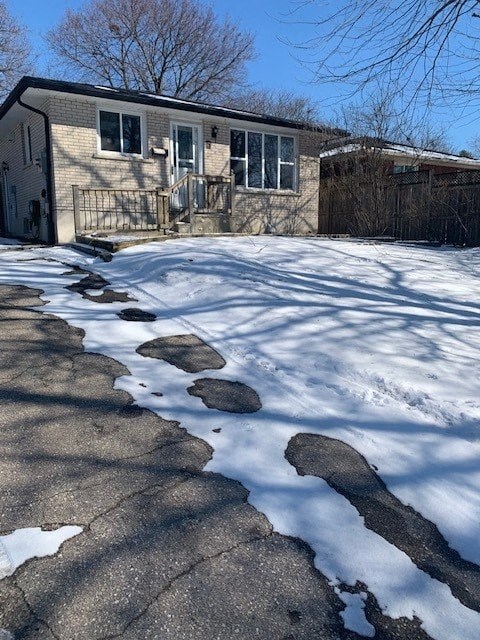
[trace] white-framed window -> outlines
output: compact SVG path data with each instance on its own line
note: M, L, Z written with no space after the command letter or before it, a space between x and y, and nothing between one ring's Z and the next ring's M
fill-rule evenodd
M142 118L141 114L135 113L129 113L121 111L113 111L102 109L98 109L98 151L105 152L143 156L142 131Z
M23 146L24 154L24 164L27 165L32 163L33 156L32 155L31 132L30 125L26 124L23 124L22 127Z
M296 190L296 151L295 138L291 136L281 135L237 129L231 129L231 139L230 143L231 159L230 167L235 176L236 184L249 188L285 190Z

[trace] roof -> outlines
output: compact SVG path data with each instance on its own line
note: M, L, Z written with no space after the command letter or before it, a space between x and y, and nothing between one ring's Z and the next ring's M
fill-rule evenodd
M310 125L305 123L272 116L180 99L146 92L112 88L94 85L41 78L28 76L24 76L8 96L0 109L0 121L16 102L28 89L41 90L50 92L93 97L171 109L175 110L193 112L208 115L288 128L306 130L329 132L335 135L345 135L346 132L319 125Z
M345 139L329 141L324 145L324 150L320 154L320 158L325 158L352 153L368 149L380 150L384 155L394 157L409 158L425 162L430 162L440 164L458 165L467 168L476 168L480 167L480 160L443 152L431 150L413 146L386 141L375 138L366 137L364 138L356 138L348 140Z

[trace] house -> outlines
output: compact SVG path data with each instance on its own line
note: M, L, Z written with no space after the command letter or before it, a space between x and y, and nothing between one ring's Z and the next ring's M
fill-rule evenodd
M63 243L93 232L131 231L215 233L220 232L258 233L267 232L310 234L317 232L318 208L319 155L322 142L341 132L273 117L145 93L32 77L23 77L0 108L0 233L23 237L37 237L44 241Z
M445 242L464 246L480 244L480 160L389 142L375 138L352 138L348 139L326 141L320 155L321 168L320 173L318 233L374 237L379 236L405 240Z
M351 171L353 165L359 166L363 162L374 159L377 165L381 166L385 174L392 174L407 173L419 171L431 171L436 175L461 171L480 169L480 160L444 152L430 150L404 144L400 144L372 137L361 137L349 138L335 138L324 142L320 155L321 165L321 177L329 177L342 171L346 168Z

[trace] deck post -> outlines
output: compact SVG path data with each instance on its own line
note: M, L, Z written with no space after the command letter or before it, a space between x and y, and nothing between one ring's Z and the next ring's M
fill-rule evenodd
M235 174L232 172L230 175L230 216L233 217L235 213Z
M165 235L170 226L168 218L169 216L169 197L168 193L161 188L156 188L156 207L157 227L157 231L163 230L163 234Z
M194 210L194 196L193 187L194 185L193 176L190 172L187 175L187 186L188 208L188 212L190 216L190 222L192 222L192 218Z

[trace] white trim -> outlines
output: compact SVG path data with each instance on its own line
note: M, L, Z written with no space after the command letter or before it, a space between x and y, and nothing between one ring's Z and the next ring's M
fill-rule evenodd
M97 143L96 156L104 158L121 158L143 159L147 158L147 146L146 123L145 112L135 109L128 110L120 109L108 108L98 104L96 106L96 131ZM140 130L141 154L122 152L124 151L116 151L102 150L101 145L100 112L114 113L120 115L120 126L122 129L122 116L134 116L140 118ZM121 140L121 147L123 147L123 134L120 130Z
M229 130L242 131L245 135L245 158L230 155L230 160L237 160L245 162L245 185L237 185L245 190L260 191L268 193L297 193L299 186L299 145L298 136L293 135L278 131L272 131L256 128L245 128L236 126L232 126ZM278 141L277 146L277 188L255 187L248 186L248 168L249 164L248 141L248 135L249 133L262 135L262 185L265 185L265 136L276 136ZM281 137L289 138L293 140L293 147L294 159L293 163L281 161ZM280 184L280 170L282 165L287 166L293 166L293 185L291 189L281 189ZM231 136L230 134L229 147L231 151Z
M198 166L198 173L203 175L204 167L204 153L203 130L203 123L184 120L170 120L169 134L170 138L169 143L169 175L170 185L174 184L175 180L174 173L175 169L174 160L176 156L176 152L174 148L174 128L179 126L190 127L197 130L197 144ZM195 157L194 159L194 165L195 163Z

